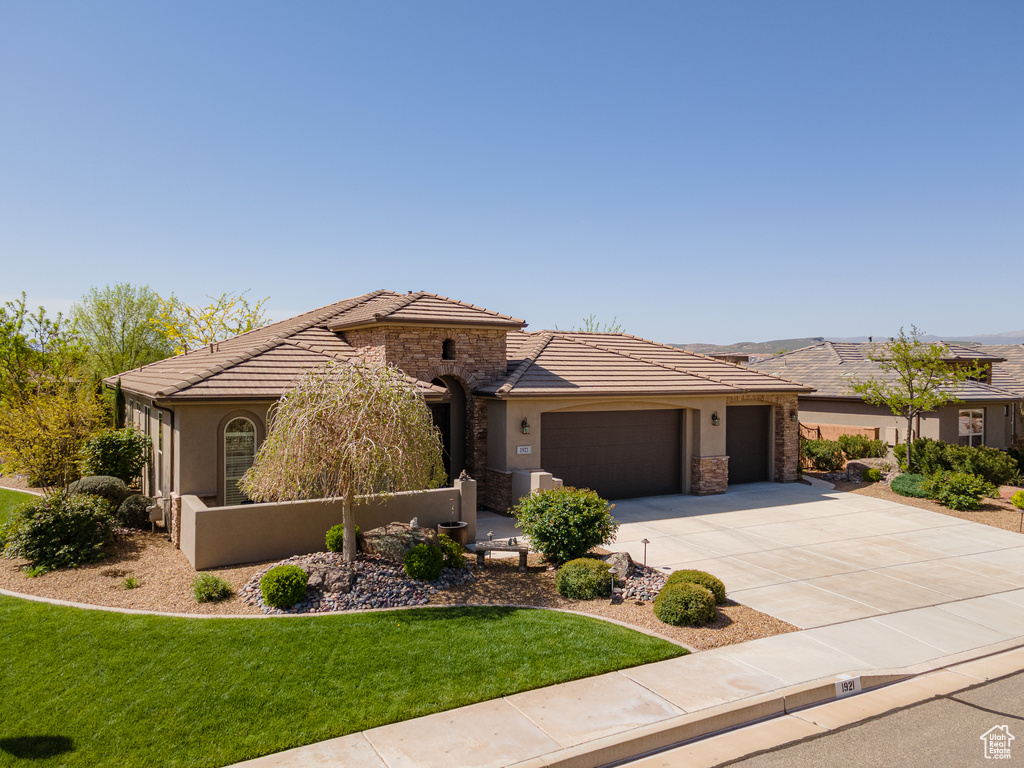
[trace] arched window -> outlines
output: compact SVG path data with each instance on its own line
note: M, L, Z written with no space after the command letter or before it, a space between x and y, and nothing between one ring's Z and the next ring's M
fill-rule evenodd
M455 361L455 346L454 341L450 338L443 340L442 347L442 360Z
M252 421L243 417L232 419L225 428L224 437L225 483L225 505L238 505L250 500L238 486L238 482L253 463L256 445L256 428Z

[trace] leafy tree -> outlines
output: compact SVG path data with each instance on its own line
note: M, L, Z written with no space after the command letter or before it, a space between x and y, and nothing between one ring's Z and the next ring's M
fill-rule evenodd
M245 297L246 291L237 294L225 292L218 297L206 296L211 301L209 305L190 306L173 294L167 299L159 298L160 305L156 322L158 328L170 341L176 355L262 327L268 321L263 307L270 297L262 298L251 305Z
M954 393L966 381L979 375L977 366L951 365L946 358L947 349L944 345L921 342L921 330L913 326L909 336L901 326L898 336L867 355L868 359L877 363L882 375L861 379L851 379L851 391L861 395L867 403L889 407L893 414L906 420L906 457L910 469L913 419L923 413L933 411L946 404L960 402Z
M142 366L172 356L173 346L159 324L160 297L147 286L133 286L124 282L99 289L93 286L72 309L72 317L77 332L86 349L86 361L92 376L96 380Z
M78 452L83 442L97 428L102 415L102 406L92 387L83 385L85 353L83 347L62 314L50 319L42 306L36 312L29 312L24 292L19 300L7 302L0 310L0 453L6 470L26 474L31 484L39 486L63 486L77 477Z
M116 477L129 485L140 478L143 469L150 461L152 445L151 438L133 427L129 426L121 429L100 431L87 440L81 450L80 468L83 474L91 476L99 475Z
M268 435L240 485L251 500L278 501L332 497L343 498L343 557L351 562L356 556L356 539L352 509L359 496L438 487L446 480L442 462L440 437L426 405L404 374L392 366L332 362L311 370L272 409Z

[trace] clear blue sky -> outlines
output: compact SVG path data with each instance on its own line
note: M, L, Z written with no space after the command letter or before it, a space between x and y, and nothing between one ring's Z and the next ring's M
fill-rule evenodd
M91 286L128 281L197 302L207 293L248 289L279 318L377 288L434 291L525 318L533 329L571 325L590 313L619 320L629 332L668 342L728 342L811 335L887 335L910 323L939 336L1024 329L1020 302L1024 239L1024 5L1019 0L946 2L521 2L64 2L0 0L0 299L27 291L30 302L60 310Z

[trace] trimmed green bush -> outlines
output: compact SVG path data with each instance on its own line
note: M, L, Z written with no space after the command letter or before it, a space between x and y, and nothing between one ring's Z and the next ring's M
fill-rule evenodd
M148 507L152 505L154 501L149 497L137 494L128 497L117 509L115 516L117 523L124 527L143 529L150 525Z
M129 485L140 478L143 469L149 462L152 449L151 437L130 426L122 429L108 430L98 433L87 440L81 450L80 469L85 476L110 476L118 478Z
M518 525L531 542L532 547L544 554L546 559L557 564L582 557L593 547L613 542L618 525L609 511L614 507L592 490L563 487L534 493L522 498L513 509Z
M800 448L800 455L810 461L814 469L824 472L836 471L842 468L844 464L843 454L838 442L829 440L818 439L802 440Z
M344 524L338 524L328 530L325 539L325 545L329 552L343 553L344 531ZM358 525L355 526L355 533L358 551L358 542L360 533L360 529Z
M859 459L873 457L885 457L888 451L888 446L885 440L871 439L863 435L853 435L845 434L838 437L837 442L848 459Z
M725 585L721 580L709 573L697 570L679 570L671 573L665 584L688 583L697 584L711 591L715 599L715 605L723 605L727 600Z
M714 597L711 591L700 585L690 582L679 582L672 584L666 584L659 592L653 604L654 613L661 621L676 626L701 626L714 622L717 616Z
M438 535L439 547L443 556L443 567L448 568L460 568L464 567L466 563L466 559L463 548L459 543L443 533Z
M1010 502L1015 506L1020 509L1024 510L1024 490L1019 490L1010 497Z
M600 597L610 597L612 588L612 578L608 573L610 566L606 561L590 558L578 558L570 561L561 566L556 575L555 587L559 594L566 598L580 600L588 600Z
M413 546L406 554L402 563L408 578L432 581L440 577L443 568L444 556L440 548L424 543Z
M879 482L882 478L881 470L874 468L864 468L862 471L862 479L867 482Z
M0 531L0 541L4 546L3 553L9 557L19 557L30 561L33 573L38 574L57 569L74 567L101 559L105 555L104 548L111 540L114 521L109 504L102 498L91 495L75 495L53 494L26 503L15 509L11 517Z
M929 496L948 508L961 511L980 509L980 500L983 496L993 497L998 495L998 489L982 477L960 472L937 472L922 482L921 487Z
M260 587L263 600L267 605L282 609L290 608L304 599L306 594L308 582L308 575L303 569L296 565L281 565L270 569L260 580Z
M896 476L892 481L891 488L893 492L906 497L923 498L930 498L929 493L922 488L922 483L927 479L922 475L910 473L905 473Z
M132 493L124 481L112 476L97 475L82 478L68 485L67 490L70 494L87 494L101 497L109 502L113 510L117 509Z
M210 573L205 573L199 575L191 584L192 593L196 601L200 603L209 602L217 602L230 597L233 593L231 586L222 578Z
M1002 485L1013 481L1019 474L1021 469L1015 457L1009 452L986 446L963 446L945 443L927 438L918 438L911 442L911 464L916 472L927 475L945 471L978 475L994 485Z

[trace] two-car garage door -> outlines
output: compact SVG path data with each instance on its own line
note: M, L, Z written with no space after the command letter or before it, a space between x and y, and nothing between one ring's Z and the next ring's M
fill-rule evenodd
M607 500L682 493L682 409L653 410L543 413L541 419L541 457L544 468L569 486L592 488Z

